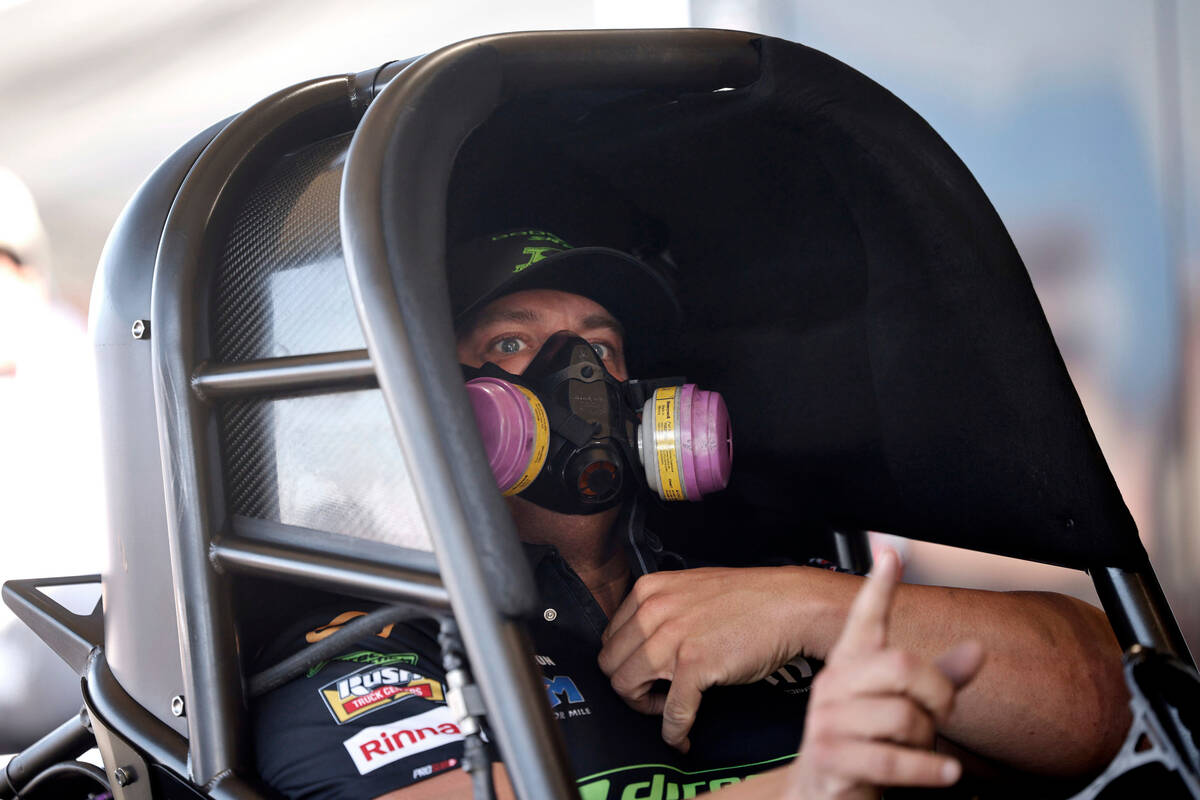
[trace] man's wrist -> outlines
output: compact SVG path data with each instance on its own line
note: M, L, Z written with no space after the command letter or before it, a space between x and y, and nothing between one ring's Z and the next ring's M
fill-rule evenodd
M822 659L826 659L843 626L848 605L854 594L858 578L807 566L778 567L785 573L785 590L781 592L783 610L782 629L790 632L788 643L794 655Z

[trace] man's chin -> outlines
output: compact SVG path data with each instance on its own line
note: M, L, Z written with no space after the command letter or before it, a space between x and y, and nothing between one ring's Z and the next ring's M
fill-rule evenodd
M581 539L607 535L611 529L620 508L614 508L594 514L568 514L544 508L519 496L505 497L520 539L526 543L550 545L560 547L567 542L577 542Z

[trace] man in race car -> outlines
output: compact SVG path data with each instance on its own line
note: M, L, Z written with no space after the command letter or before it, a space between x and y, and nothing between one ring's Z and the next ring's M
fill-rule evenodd
M545 610L529 624L552 712L559 721L584 800L680 800L790 764L737 790L762 796L779 792L784 779L796 796L848 796L873 786L953 784L967 757L1044 775L1079 776L1098 770L1120 746L1128 720L1117 646L1103 613L1069 597L1039 593L1001 593L898 584L895 554L881 556L875 580L855 603L864 578L803 566L692 569L642 528L638 493L614 458L564 484L563 469L533 473L508 505L527 552ZM386 627L342 655L264 697L255 710L259 770L270 785L289 796L418 798L467 795L470 781L460 769L463 737L445 702L436 625L413 623ZM573 247L550 232L528 228L489 236L452 250L449 262L459 361L472 372L509 377L531 391L581 374L615 387L627 381L626 331L636 346L678 303L660 273L626 253L600 247ZM369 609L364 605L305 620L263 655L276 662ZM584 354L583 361L563 361L566 351ZM586 433L575 450L588 451Z

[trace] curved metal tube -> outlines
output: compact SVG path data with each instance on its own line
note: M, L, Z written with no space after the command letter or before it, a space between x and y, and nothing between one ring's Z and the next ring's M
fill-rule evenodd
M72 717L12 758L0 773L0 800L10 800L24 791L46 770L58 763L76 758L95 744L95 739L85 725L84 712Z
M233 536L226 536L212 546L211 557L217 567L232 572L288 579L298 584L372 597L384 602L399 598L424 604L434 609L448 608L449 600L439 578L418 571L352 557L318 553L273 543L258 542Z
M151 307L153 376L176 608L188 709L191 779L201 786L230 771L251 772L253 767L241 721L246 711L230 598L209 558L209 547L225 518L220 482L213 473L215 450L212 409L192 390L191 379L206 353L207 275L215 261L213 249L223 233L231 198L237 198L254 177L264 155L353 128L363 108L351 75L311 81L275 94L243 113L217 134L196 162L181 187L166 221L155 267Z
M209 400L250 395L261 396L316 390L328 391L352 388L368 388L374 386L374 370L365 349L309 355L271 358L233 364L206 364L193 376L192 385L201 398Z
M545 706L543 683L535 673L528 644L515 619L535 607L532 581L509 516L487 466L455 356L444 265L447 189L455 156L464 139L505 99L525 91L561 87L667 87L707 89L744 85L758 77L758 58L752 35L719 30L525 33L485 37L447 47L408 66L382 91L365 116L350 146L341 195L341 226L349 280L378 380L406 458L421 468L412 472L417 496L434 537L437 557L471 660L486 667L476 671L489 711L489 718L520 798L571 797L575 792L561 737Z
M1090 573L1099 598L1123 650L1127 650L1137 645L1175 656L1182 662L1194 668L1195 662L1163 591L1152 568L1147 564L1143 569L1132 571L1117 567L1093 568Z

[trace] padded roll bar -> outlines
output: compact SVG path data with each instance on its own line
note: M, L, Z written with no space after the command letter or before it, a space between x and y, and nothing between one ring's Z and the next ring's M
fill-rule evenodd
M407 460L422 467L413 473L414 488L434 540L442 575L488 708L489 721L520 798L572 797L576 792L559 732L549 714L527 640L514 620L534 609L533 584L508 512L494 484L464 390L455 352L445 268L446 206L454 158L467 136L507 99L534 90L647 87L704 90L744 86L759 76L758 54L750 34L708 30L525 33L479 38L450 46L410 64L374 99L350 145L341 194L342 238L350 284L380 387Z

